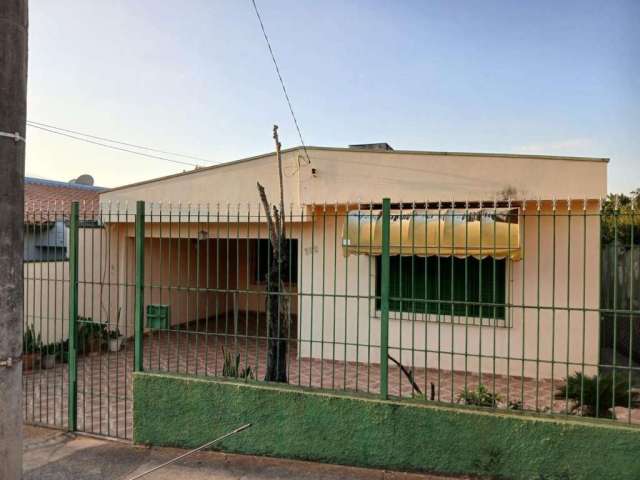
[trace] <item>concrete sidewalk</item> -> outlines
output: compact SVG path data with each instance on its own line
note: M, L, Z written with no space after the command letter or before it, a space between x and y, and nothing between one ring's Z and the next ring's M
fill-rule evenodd
M155 466L180 455L184 450L164 448L144 448L125 443L74 435L55 430L25 426L24 455L24 480L126 480ZM453 477L411 474L321 464L317 463L228 454L208 451L197 453L177 463L157 471L144 478L151 480L259 480L294 479L317 480L452 480ZM466 477L455 477L459 480Z

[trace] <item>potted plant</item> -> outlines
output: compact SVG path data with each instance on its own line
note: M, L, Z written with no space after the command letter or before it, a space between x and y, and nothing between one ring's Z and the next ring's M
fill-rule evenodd
M69 361L69 341L68 339L63 341L60 344L60 357L62 362L64 363L68 363Z
M23 367L25 371L32 370L39 362L41 354L40 349L42 346L41 336L38 332L36 336L34 325L30 325L25 329L23 337Z
M43 369L50 369L55 368L56 360L58 356L61 351L61 342L56 342L45 345L42 349L42 354L41 363Z
M118 352L122 347L124 343L125 337L121 333L117 327L115 329L109 330L107 334L108 338L108 347L110 352Z
M78 343L80 351L85 354L96 354L100 352L107 338L106 325L100 322L94 322L90 317L86 318L82 317L81 320L83 322L78 329Z

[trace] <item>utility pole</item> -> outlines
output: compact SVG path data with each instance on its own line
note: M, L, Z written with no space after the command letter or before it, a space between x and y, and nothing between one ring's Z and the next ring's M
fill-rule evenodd
M0 478L4 480L18 480L22 478L22 379L23 281L24 173L26 115L28 22L28 0L0 0L0 7Z

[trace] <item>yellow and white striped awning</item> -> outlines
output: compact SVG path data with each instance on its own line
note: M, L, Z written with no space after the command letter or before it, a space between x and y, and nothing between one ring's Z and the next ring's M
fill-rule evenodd
M390 217L390 255L399 255L472 257L479 258L489 257L521 260L521 251L519 225L520 213L518 208L477 208L475 209L409 210L392 210ZM352 210L346 215L343 229L342 244L345 255L355 254L380 255L382 250L382 212L378 210Z

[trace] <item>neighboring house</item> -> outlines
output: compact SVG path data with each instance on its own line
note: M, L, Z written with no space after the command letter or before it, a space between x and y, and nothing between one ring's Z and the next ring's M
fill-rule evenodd
M25 206L24 219L25 223L24 238L24 261L63 261L67 259L68 237L68 223L71 202L76 201L80 202L80 216L85 227L96 223L87 212L97 209L99 194L105 188L93 186L93 181L88 175L83 175L78 179L87 183L77 183L77 181L65 182L29 177L25 177Z
M69 265L68 258L69 236L69 218L72 202L76 201L80 202L79 240L80 248L84 250L84 245L95 245L103 231L98 220L98 196L105 188L93 186L93 179L87 175L83 175L69 183L30 177L25 177L24 232L24 316L26 325L34 328L36 333L40 333L45 343L65 339L67 334L69 291ZM82 265L91 265L91 262L85 261ZM82 299L83 306L86 299Z
M287 278L300 356L379 362L379 350L369 346L379 344L380 318L379 210L383 196L392 201L391 293L390 349L397 359L411 365L546 377L557 375L558 368L594 372L598 362L600 238L599 200L607 194L607 159L533 155L395 151L385 144L347 148L300 147L283 150L285 201L288 215L292 273ZM272 203L278 203L278 177L275 153L271 153L116 188L100 193L101 203L128 205L130 214L136 200L147 201L145 284L156 286L145 290L145 303L170 305L172 325L223 315L264 311L264 260L267 251L265 217L258 203L257 180L264 185ZM113 252L106 270L118 273L118 283L133 285L134 244L133 215L123 215L104 222ZM128 325L133 321L133 290L122 290L109 308L121 310ZM479 244L462 244L459 222L477 225L482 217L486 229L469 233ZM181 211L179 228L168 228L169 221L176 222Z

